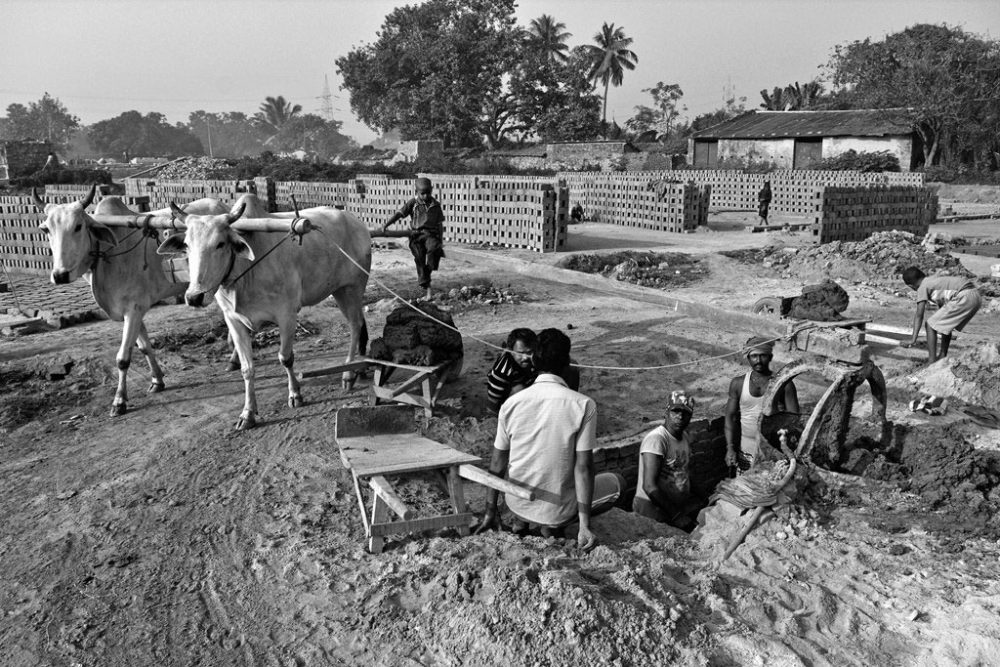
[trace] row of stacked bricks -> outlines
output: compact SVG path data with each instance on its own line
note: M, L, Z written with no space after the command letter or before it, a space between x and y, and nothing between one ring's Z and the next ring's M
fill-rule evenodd
M765 181L770 181L772 192L771 212L808 215L815 212L814 189L820 186L903 185L920 187L924 185L924 174L919 172L899 173L888 172L870 173L851 171L787 170L766 173L746 173L736 170L659 170L655 171L633 171L620 173L651 182L661 180L676 180L711 187L710 208L718 210L756 210L758 206L758 195ZM581 203L588 215L605 204L602 200L605 193L595 185L605 174L601 172L560 172L557 176L568 184L572 203Z
M830 186L816 189L816 221L813 232L817 243L825 243L836 241L862 241L876 232L894 230L910 232L916 235L924 235L937 216L938 197L925 187L871 185L859 187L846 187Z
M657 180L645 175L637 176L627 172L610 172L596 175L590 187L589 207L585 206L588 217L601 222L650 230L679 233L695 230L699 225L707 222L707 206L703 201L706 194L710 196L710 191L691 183L666 183L656 188L651 188L650 183Z
M446 241L483 244L545 252L555 252L565 247L568 218L568 190L550 178L527 177L427 174L434 185L435 193L445 210L446 221L444 233Z
M260 198L265 201L270 201L265 193L259 192L261 183L266 183L265 179L244 180L170 180L124 179L127 198L148 197L150 207L155 210L166 208L173 202L180 206L202 198L215 198L228 205L232 204L244 194L256 189Z

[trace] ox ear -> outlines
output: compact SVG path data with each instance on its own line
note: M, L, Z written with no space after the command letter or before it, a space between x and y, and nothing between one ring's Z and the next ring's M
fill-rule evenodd
M111 247L118 246L118 240L114 235L110 228L102 224L91 221L89 223L91 233L99 242L107 244Z
M187 250L185 243L185 233L175 233L167 237L160 245L157 249L157 254L162 255L170 255L185 254Z
M230 240L234 247L234 250L237 256L252 262L255 258L255 255L252 249L244 237L236 232L232 232L230 235Z

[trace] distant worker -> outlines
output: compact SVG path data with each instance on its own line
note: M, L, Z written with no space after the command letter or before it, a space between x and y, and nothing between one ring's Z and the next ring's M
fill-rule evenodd
M689 467L690 457L690 447L687 431L695 406L694 400L683 391L673 391L667 403L664 423L651 431L644 437L640 446L637 488L633 502L633 512L683 530L690 530L695 523L690 514L691 500Z
M584 210L581 204L578 201L571 210L570 218L573 223L577 223L582 222L584 215Z
M770 366L773 356L774 341L759 337L751 337L745 346L744 353L751 368L746 374L734 377L730 385L725 415L726 463L730 468L736 467L740 473L749 470L758 456L758 420L763 408L763 397L773 376ZM793 383L788 381L776 398L778 412L798 413L800 409L796 389Z
M597 544L590 525L591 516L612 508L622 493L625 481L616 473L594 474L593 450L596 443L596 404L594 400L569 388L559 374L570 362L570 339L558 329L546 329L539 334L533 360L538 376L531 386L510 397L501 407L490 469L491 473L534 492L535 500L525 500L509 494L505 498L508 509L513 515L512 528L516 534L534 533L546 537L562 537L565 527L575 521L579 522L577 545L588 550ZM486 511L475 532L500 528L497 510L498 491L490 489L487 493Z
M537 336L531 329L517 328L510 332L504 345L505 351L501 353L495 362L487 377L487 407L491 413L498 413L502 404L510 397L532 384L537 375L532 362L532 358L537 342Z
M419 287L426 289L426 300L432 300L431 279L432 272L438 270L440 260L444 255L442 242L444 215L440 204L432 195L432 185L429 179L422 177L416 179L415 183L417 196L409 201L385 223L382 229L383 234L394 223L403 218L410 217L410 226L409 247L414 259L417 272Z
M770 181L765 181L763 186L758 194L758 206L759 204L758 214L762 225L766 227L769 226L768 218L769 208L772 198L772 194L770 185Z
M918 267L909 267L903 271L902 278L906 285L916 292L916 306L911 337L909 341L901 343L901 347L908 348L916 344L924 319L927 302L933 302L939 309L925 320L928 355L928 363L932 363L943 357L947 356L953 331L962 331L979 309L981 304L981 296L971 279L957 276L926 276ZM940 334L940 356L938 351L937 338Z

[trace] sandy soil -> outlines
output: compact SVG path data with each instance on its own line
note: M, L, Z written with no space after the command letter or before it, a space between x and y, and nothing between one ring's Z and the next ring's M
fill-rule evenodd
M747 518L726 503L711 510L693 537L616 510L595 520L601 546L585 555L570 540L516 538L505 532L462 538L448 532L393 540L379 557L365 553L354 492L332 439L336 408L367 403L367 380L347 392L323 376L304 383L305 407L291 410L273 336L261 335L258 372L259 428L240 434L231 430L242 404L242 380L224 369L227 350L219 312L164 305L146 319L166 375L167 391L147 396L144 363L133 363L128 414L110 419L119 325L107 321L3 341L0 359L0 657L3 665L581 665L986 665L1000 656L999 534L988 513L997 499L999 433L951 414L938 418L906 412L904 403L918 390L922 351L876 347L879 364L890 378L891 411L904 458L865 478L809 469L799 473L792 502L777 507L724 565L718 556ZM445 388L435 417L421 427L430 436L482 457L489 453L496 422L483 411L482 381L496 353L471 337L497 343L515 326L567 328L583 365L649 366L719 356L739 346L750 332L667 312L643 302L449 259L440 275L439 288L488 283L517 296L506 304L450 303L467 343L463 378ZM682 385L698 395L704 415L720 415L728 379L742 370L731 357L665 371L584 371L581 389L599 401L599 434L609 437L658 418L665 392ZM713 253L719 248L767 245L761 234L693 234L667 249L703 253L709 276L670 292L684 298L744 310L759 296L796 294L803 282ZM296 355L301 370L337 363L346 348L347 328L332 302L304 310ZM880 321L908 326L912 303L888 288L846 284L853 303L846 315L877 314ZM387 287L415 297L409 255L399 248L376 252L376 275ZM441 480L428 475L398 485L413 505L447 503ZM385 287L371 285L367 321L374 338L391 307ZM949 458L927 456L929 445L947 441L979 484L964 487ZM815 402L825 384L805 378L800 389L805 403ZM975 321L979 331L998 331L999 315ZM64 380L49 380L53 366L73 363ZM482 492L468 488L473 511L481 509ZM958 339L956 354L973 347Z

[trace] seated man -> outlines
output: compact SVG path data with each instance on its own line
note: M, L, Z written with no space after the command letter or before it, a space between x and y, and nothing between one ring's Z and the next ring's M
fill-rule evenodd
M570 389L559 375L570 363L570 339L558 329L546 329L539 334L533 360L538 376L532 385L512 396L501 406L490 471L534 492L536 498L530 502L507 494L505 500L518 525L546 536L561 536L565 526L579 520L578 546L589 550L597 543L590 527L590 516L611 508L620 496L623 486L621 477L613 473L594 474L593 453L596 437L596 404L592 399ZM486 512L476 532L499 527L497 508L498 491L490 489L487 495Z
M538 337L531 329L517 328L510 332L504 346L506 351L498 357L487 377L487 406L490 412L498 413L501 406L508 397L522 390L533 383L537 374L532 365L532 357Z
M979 310L981 303L981 296L971 279L953 276L935 276L927 277L918 267L908 267L902 274L903 280L912 290L916 291L916 306L911 337L909 341L899 344L906 349L916 344L924 319L926 304L931 301L938 306L938 311L926 319L926 332L928 355L928 363L933 363L942 357L947 356L953 332L963 330L965 326ZM940 356L938 352L938 335L940 335Z
M682 391L673 391L668 402L664 423L648 433L641 442L637 488L632 510L643 516L686 530L693 528L694 522L688 512L691 500L689 471L690 447L686 430L691 420L695 402Z

